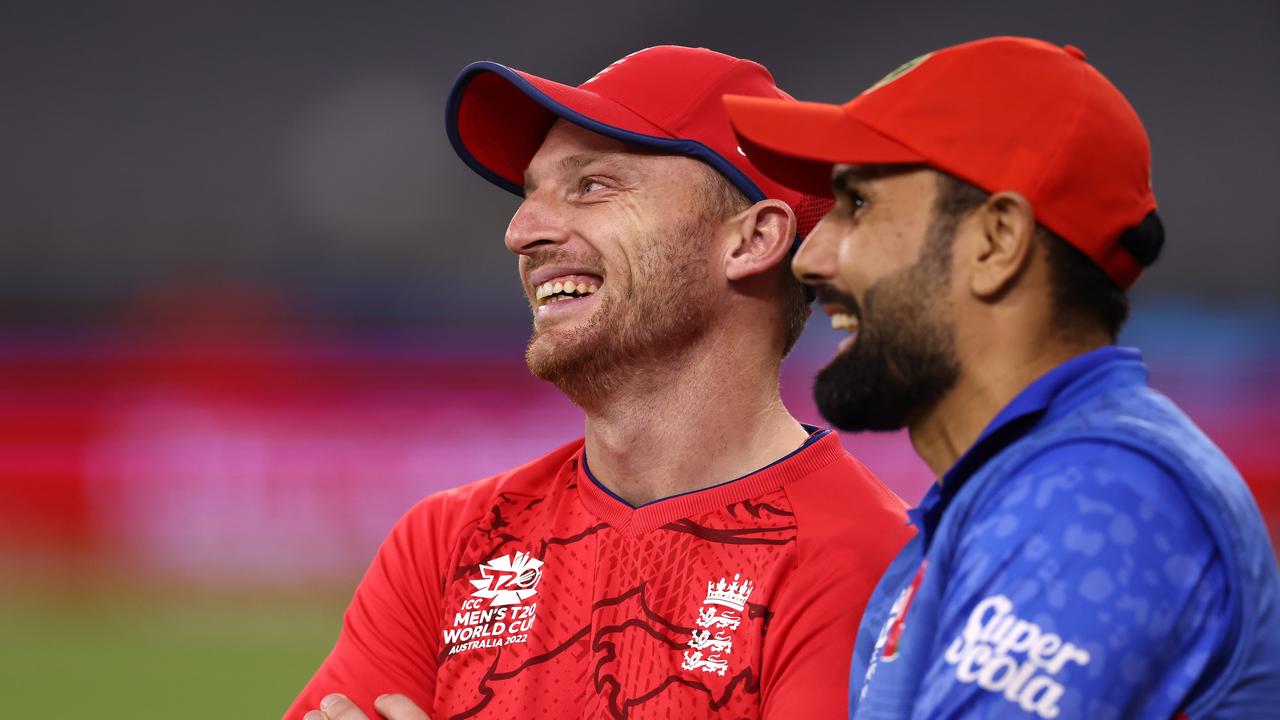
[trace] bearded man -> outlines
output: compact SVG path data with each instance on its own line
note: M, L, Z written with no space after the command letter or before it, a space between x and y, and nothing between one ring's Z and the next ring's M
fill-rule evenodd
M1151 155L1144 127L1125 97L1073 47L1002 36L946 48L911 61L843 107L730 97L730 114L751 159L791 187L834 193L836 205L806 240L793 263L798 277L815 286L833 323L851 331L817 381L816 396L824 416L841 429L866 430L908 428L914 448L939 477L911 517L919 532L892 564L865 613L851 679L855 718L1015 717L1070 718L1274 717L1280 697L1280 575L1260 513L1241 477L1220 450L1169 400L1150 388L1139 351L1113 344L1129 309L1125 291L1156 258L1165 239L1150 181Z
M375 706L391 718L488 718L837 718L845 713L846 681L858 617L878 577L909 534L901 502L843 449L834 433L797 422L779 400L778 367L805 323L808 297L786 266L797 233L828 205L768 181L739 152L720 99L725 92L788 100L761 65L701 49L657 46L624 58L575 88L483 61L465 68L449 98L449 137L463 160L481 175L524 198L505 233L534 315L526 359L533 374L554 383L585 412L585 437L508 472L425 499L394 528L356 592L337 645L285 717L343 719L370 716Z

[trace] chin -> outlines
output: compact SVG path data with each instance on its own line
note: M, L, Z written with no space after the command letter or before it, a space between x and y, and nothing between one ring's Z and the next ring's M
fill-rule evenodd
M599 377L608 362L610 353L594 335L584 329L572 330L553 330L536 332L530 341L525 354L526 364L533 375L556 385L572 399L581 394L581 388L599 384Z

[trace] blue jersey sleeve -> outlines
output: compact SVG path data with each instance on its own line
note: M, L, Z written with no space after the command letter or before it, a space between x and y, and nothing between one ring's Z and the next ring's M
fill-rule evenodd
M994 494L971 506L962 542L949 557L948 584L940 605L938 632L913 716L920 718L1172 718L1192 690L1212 673L1231 630L1225 566L1200 515L1166 468L1136 450L1106 442L1073 442L1036 456Z
M851 717L855 714L873 656L878 652L880 635L893 609L894 599L917 571L919 563L921 536L917 534L910 539L882 575L875 588L859 624L850 671L849 700Z

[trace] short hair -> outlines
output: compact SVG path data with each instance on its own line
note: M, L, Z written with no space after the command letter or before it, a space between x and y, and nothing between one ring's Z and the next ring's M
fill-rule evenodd
M803 285L787 267L783 267L780 276L780 295L783 338L782 357L786 356L795 345L805 326L810 313L808 292ZM709 217L721 219L737 214L752 204L740 190L714 169L706 167L708 180L702 185L702 198Z
M1097 265L1078 249L1042 225L1037 224L1037 237L1045 249L1054 308L1068 321L1099 327L1107 332L1113 342L1129 315L1129 302L1126 293ZM939 184L935 210L935 216L956 218L983 204L990 197L990 193L965 181L943 172L939 172Z

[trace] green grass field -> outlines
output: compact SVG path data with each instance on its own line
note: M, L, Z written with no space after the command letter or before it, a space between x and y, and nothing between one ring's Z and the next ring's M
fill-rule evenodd
M0 679L5 717L94 718L207 718L212 719L277 718L328 651L338 631L347 596L340 592L287 596L229 592L207 593L143 590L75 592L68 589L14 592L13 585L0 591Z

